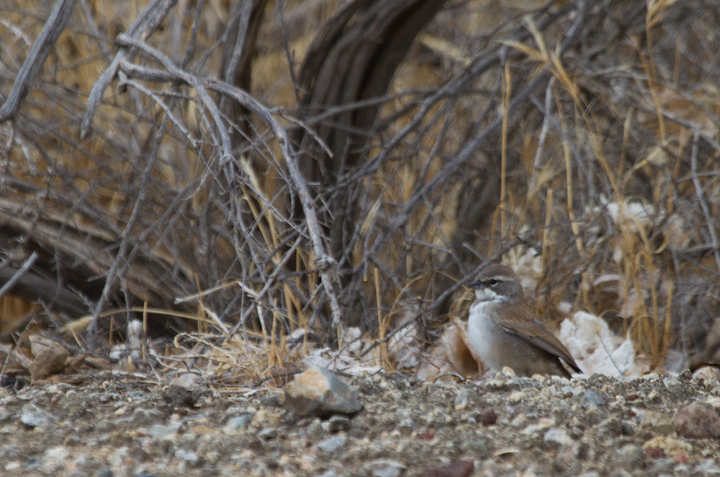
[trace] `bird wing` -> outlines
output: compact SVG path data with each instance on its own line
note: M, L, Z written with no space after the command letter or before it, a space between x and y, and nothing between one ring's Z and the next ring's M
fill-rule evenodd
M532 344L560 358L577 373L582 373L573 358L565 347L549 329L544 324L528 313L527 316L517 317L522 319L507 321L500 325L507 331L512 334L528 341Z

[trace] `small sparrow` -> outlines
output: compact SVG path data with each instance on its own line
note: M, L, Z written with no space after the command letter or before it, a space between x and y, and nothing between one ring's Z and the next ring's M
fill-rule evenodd
M486 366L496 372L506 366L512 368L518 376L531 376L535 374L543 374L556 375L570 378L571 374L561 361L575 373L582 373L568 351L549 329L537 319L533 310L524 295L518 278L510 268L499 264L493 264L481 271L477 279L467 285L475 289L476 299L469 310L468 325L468 337L477 354Z

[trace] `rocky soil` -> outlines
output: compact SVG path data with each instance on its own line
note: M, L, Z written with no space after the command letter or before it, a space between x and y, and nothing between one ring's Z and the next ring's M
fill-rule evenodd
M119 379L100 380L89 385L48 384L0 389L0 475L117 476L214 476L392 476L609 475L720 475L720 384L708 373L692 376L689 372L676 376L651 375L627 381L597 376L580 381L555 378L518 378L508 371L485 381L455 384L419 382L411 378L392 376L364 376L351 380L365 409L353 417L334 416L326 420L312 417L298 417L283 408L281 390L215 390L201 386L195 390Z

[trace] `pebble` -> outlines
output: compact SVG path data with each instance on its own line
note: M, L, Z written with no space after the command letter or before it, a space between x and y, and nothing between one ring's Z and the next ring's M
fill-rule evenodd
M595 407L602 406L606 405L606 400L597 392L591 389L586 391L581 399L580 405L585 409Z
M157 440L166 439L171 439L175 436L177 431L180 427L181 423L177 422L173 422L167 425L160 424L156 424L151 427L148 432L150 436Z
M720 475L720 467L718 467L712 459L708 459L703 462L695 467L695 473L701 475Z
M22 411L20 419L22 423L33 428L46 425L52 420L52 416L48 413L40 410L36 408L26 406Z
M225 427L226 431L236 431L241 429L245 429L248 427L254 416L254 413L245 413L238 416L233 417L229 419Z
M658 436L645 442L642 447L646 452L647 455L647 449L655 449L662 450L666 456L673 456L691 453L693 448L688 444L668 436Z
M192 465L196 465L199 460L198 456L195 452L182 449L177 449L175 452L175 457L182 459Z
M312 415L325 418L337 414L344 414L353 415L361 411L363 407L359 400L359 392L350 386L326 369L317 367L312 367L297 376L295 380L285 386L284 403L285 408L297 415L302 416Z
M698 380L703 380L707 382L716 382L720 381L720 368L713 366L705 366L696 370L693 374L693 379Z
M269 427L271 428L265 428L260 431L257 433L257 437L261 439L262 440L266 441L274 439L278 436L278 432L277 428L273 427Z
M697 438L720 437L720 417L711 405L704 403L699 403L695 402L680 409L673 418L673 422L675 429L680 436L692 438Z
M345 435L337 435L326 439L317 444L317 447L321 450L327 453L332 453L344 446L347 439Z
M406 467L403 463L387 459L379 459L369 464L369 467L373 468L373 477L397 477L401 475L406 468Z
M544 442L549 443L554 443L563 446L571 445L574 441L567 433L565 430L557 428L551 428L545 433L544 438Z
M319 418L314 420L307 426L305 434L308 438L315 441L318 441L325 437L325 431L322 424L321 420Z
M469 401L469 396L467 391L463 391L459 392L455 398L454 405L454 409L457 411L463 410L467 408Z
M614 463L624 470L628 470L639 469L642 465L644 458L643 450L637 444L626 444L616 451L614 459L611 458Z
M653 411L645 411L640 424L639 430L641 434L645 436L662 435L668 435L674 432L674 428L673 423L670 418L661 413Z

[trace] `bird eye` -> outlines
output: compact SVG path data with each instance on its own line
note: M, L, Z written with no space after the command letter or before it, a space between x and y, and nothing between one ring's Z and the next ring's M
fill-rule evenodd
M497 285L498 283L498 281L494 279L490 279L488 282L491 287L493 287Z

